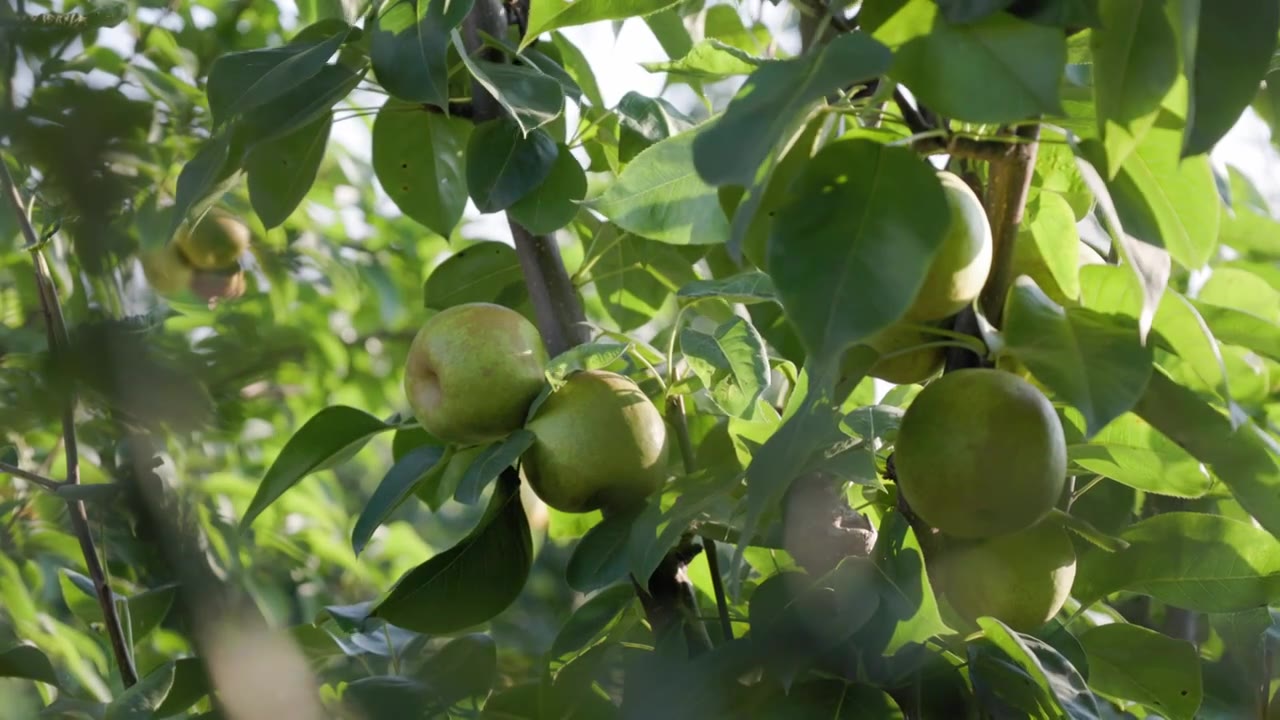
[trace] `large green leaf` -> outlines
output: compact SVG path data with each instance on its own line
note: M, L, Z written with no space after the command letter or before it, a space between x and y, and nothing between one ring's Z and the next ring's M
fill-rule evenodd
M1152 349L1140 342L1135 322L1123 316L1106 315L1083 308L1064 309L1053 302L1029 278L1020 277L1009 293L1005 311L1005 329L1006 350L1029 368L1031 372L1057 395L1078 409L1086 420L1085 434L1090 436L1134 406L1142 394L1152 368Z
M566 580L569 586L579 592L590 592L604 587L625 576L628 566L628 546L632 527L636 519L634 513L615 513L603 519L584 534L575 547L566 568Z
M731 303L750 304L777 301L776 290L770 277L757 269L728 277L709 280L698 280L681 287L677 294L678 299L684 303L690 303L709 298L721 298Z
M1179 158L1178 151L1181 141L1181 127L1170 113L1164 112L1120 167L1119 174L1107 184L1125 230L1139 239L1165 248L1172 257L1188 269L1200 268L1208 262L1216 248L1220 213L1219 201L1211 167L1206 157Z
M669 79L687 82L713 82L737 76L751 74L760 66L761 62L740 49L715 39L707 39L697 43L684 55L678 59L667 61L642 63L643 67L650 72L667 74Z
M1080 556L1072 593L1087 605L1114 592L1125 591L1148 595L1176 607L1203 612L1233 612L1266 605L1280 597L1280 542L1271 533L1240 521L1216 515L1182 512L1174 512L1155 516L1130 526L1120 536L1129 546L1114 552L1089 547Z
M608 247L599 255L591 274L605 311L624 331L629 331L651 321L670 300L674 292L697 278L688 260L673 247L624 233L619 237L616 231L609 226L601 236L601 241Z
M357 519L352 532L352 549L357 556L361 553L376 530L404 500L408 498L419 481L431 472L445 456L447 450L440 446L423 446L412 451L395 463L380 482Z
M709 333L690 326L683 328L680 334L680 348L686 362L705 387L715 405L731 416L750 417L762 392L768 387L770 379L768 360L763 340L750 322L736 315Z
M1216 268L1197 293L1196 298L1200 303L1239 310L1272 322L1280 321L1280 290L1275 289L1265 280L1257 274L1241 268L1233 267Z
M925 557L918 538L907 519L895 509L886 515L879 526L873 555L875 584L880 597L876 613L861 630L855 640L864 653L875 653L889 658L903 648L949 632L940 615L932 584L925 566Z
M696 137L693 147L694 164L700 176L709 184L750 186L756 179L759 169L788 131L800 122L813 104L834 91L881 75L889 68L891 56L885 47L863 33L841 35L818 51L790 60L767 63L753 73L717 122Z
M345 406L332 406L322 410L311 418L291 437L266 473L241 521L241 528L248 528L262 511L305 476L333 465L352 456L375 435L395 427L363 411Z
M498 662L497 646L492 638L486 634L472 633L452 639L421 665L415 674L435 693L434 702L441 708L447 707L467 698L482 697L488 693L497 678Z
M1190 94L1185 141L1181 150L1184 157L1207 153L1231 128L1256 95L1277 45L1277 34L1280 29L1280 6L1270 0L1201 0L1198 4L1199 16L1195 28L1194 58L1187 63Z
M1103 24L1089 33L1099 131L1106 145L1107 177L1114 177L1123 162L1154 124L1163 100L1173 86L1179 71L1177 39L1166 10L1166 3L1158 0L1102 0L1098 3Z
M379 83L391 96L406 101L432 104L442 109L448 108L448 63L449 33L460 24L472 8L473 0L395 0L384 8L371 22L370 58Z
M1089 685L1102 694L1137 702L1171 720L1193 720L1202 700L1203 692L1198 653L1194 645L1142 627L1121 622L1090 628L1078 637L1089 659Z
M328 112L356 87L367 71L367 61L356 55L347 61L323 66L318 73L294 87L279 97L248 112L235 123L236 137L243 140L248 149L291 133L314 122Z
M251 202L265 228L270 229L281 225L295 210L312 187L325 152L333 121L332 114L326 114L315 122L280 138L256 146L246 157L245 165Z
M19 645L0 652L0 677L17 678L37 681L57 687L60 683L54 669L47 656L39 649L30 645Z
M1024 231L1020 232L1015 251L1019 260L1024 256L1036 257L1043 266L1054 286L1068 299L1077 299L1079 295L1079 267L1082 251L1072 208L1067 199L1057 193L1041 192L1027 204L1027 218ZM1047 293L1051 288L1041 286Z
M486 213L505 210L535 190L551 173L558 156L558 148L553 139L544 131L536 130L526 135L514 120L499 118L476 126L467 144L466 159L466 187L479 210Z
M942 15L949 23L960 24L981 20L998 12L1004 11L1014 4L1014 0L936 0Z
M810 681L793 687L784 694L779 693L766 700L751 716L763 720L901 720L906 717L895 700L882 689L867 685L851 684L839 680L826 679Z
M993 617L982 617L977 621L986 639L998 648L1031 679L1041 700L1054 710L1054 717L1066 717L1075 720L1097 720L1102 717L1095 699L1076 668L1047 643L1034 637L1015 632Z
M172 684L161 705L156 708L156 715L163 718L181 713L209 694L212 685L203 661L195 657L178 658L174 663L174 678Z
M937 113L963 121L984 123L1017 122L1043 113L1058 114L1063 110L1057 93L1066 62L1065 37L1060 29L1034 24L1002 12L972 23L953 24L940 17L938 5L932 0L891 0L877 3L862 24L875 38L895 51L890 77L906 85L919 100Z
M540 34L556 29L607 20L619 20L650 15L675 4L677 0L532 0L529 6L528 25L522 47L535 41Z
M717 192L699 176L694 159L694 146L702 127L669 137L647 148L633 159L614 182L594 204L595 209L620 228L649 239L677 245L724 243L729 237L729 223L720 206Z
M792 185L788 200L777 210L769 239L769 269L785 309L811 354L833 360L845 347L869 337L898 320L911 305L946 231L949 213L943 190L932 168L909 149L888 147L868 140L854 139L830 143L814 156Z
M424 301L427 308L442 310L457 305L476 302L494 303L514 308L523 303L527 295L518 258L514 249L509 244L493 241L485 241L470 246L452 255L432 271L424 285Z
M508 208L508 216L531 233L542 235L549 234L568 225L578 213L587 189L587 180L582 168L567 146L559 143L557 156L546 179L529 193Z
M1276 361L1280 361L1280 326L1275 322L1241 310L1193 301L1192 305L1201 314L1213 333L1220 341L1247 347Z
M1175 443L1153 429L1150 425L1132 413L1126 413L1108 424L1087 443L1069 447L1069 460L1085 469L1137 489L1153 493L1188 498L1200 497L1210 490L1212 479L1199 462Z
M335 23L333 31L315 42L296 42L280 47L224 54L217 58L210 67L207 88L210 109L215 126L221 125L234 116L254 109L284 95L306 80L317 74L348 37L353 29L344 23Z
M471 133L470 123L436 114L397 100L389 100L378 113L374 123L372 159L374 170L386 193L403 213L439 235L449 237L461 218L467 202L467 182L463 161L463 153Z
M1240 504L1265 528L1273 533L1280 534L1280 469L1259 429L1247 422L1235 428L1230 419L1205 402L1190 390L1174 383L1162 371L1153 373L1146 392L1134 409L1135 413L1207 466L1231 491Z
M532 537L520 496L518 476L508 472L500 479L483 518L474 530L456 545L409 571L374 608L372 614L402 628L432 634L451 633L488 621L508 607L521 592L529 575L532 559Z

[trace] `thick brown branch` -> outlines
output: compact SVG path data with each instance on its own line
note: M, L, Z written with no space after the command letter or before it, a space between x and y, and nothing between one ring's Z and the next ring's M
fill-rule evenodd
M998 327L1002 324L1004 303L1012 277L1012 268L1017 235L1024 213L1038 149L1039 124L1031 124L1016 129L1015 137L1022 142L1008 144L1009 154L998 162L992 162L987 190L986 205L994 242L991 273L980 297L981 308L989 321Z
M123 683L127 688L137 683L138 677L105 571L96 549L84 504L78 500L67 500L68 511L104 620L104 624ZM48 265L40 248L39 240L27 214L21 195L4 159L0 157L0 180L33 259L36 283L46 324L49 349L56 363L70 342L60 304ZM62 416L63 441L67 475L65 484L76 485L80 484L78 453L75 425L76 394L68 386Z

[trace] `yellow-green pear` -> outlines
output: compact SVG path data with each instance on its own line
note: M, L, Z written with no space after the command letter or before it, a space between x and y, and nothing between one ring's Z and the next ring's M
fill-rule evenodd
M667 477L666 427L661 413L634 382L618 374L597 370L576 372L538 408L526 427L537 438L524 456L522 468L533 490L549 506L563 512L586 512L598 509L615 510L636 505L657 490Z
M1019 632L1033 633L1056 615L1069 596L1076 572L1076 557L1070 537L1058 523L1048 520L1016 533L979 541L966 547L951 548L939 558L939 575L946 599L961 616L971 622L982 616L994 617Z
M176 246L172 244L165 244L164 246L145 251L141 255L142 268L148 283L155 292L163 296L170 296L180 294L189 288L192 278L192 269Z
M954 315L978 297L989 275L992 260L993 244L991 230L984 207L978 197L962 179L950 172L939 172L939 176L950 210L950 220L945 237L928 270L923 283L905 317L917 321L935 321Z
M1062 426L1049 400L1031 384L1014 374L995 369L975 368L950 372L929 383L913 400L902 418L893 455L898 486L912 509L929 525L958 538L982 538L1018 532L1043 519L1060 498L1066 479L1066 446Z
M940 346L926 347L914 350L909 349L941 340L940 336L930 334L907 323L898 323L880 332L867 341L868 345L880 353L881 357L870 369L869 375L895 384L905 385L923 382L942 370L945 358L944 348Z
M448 308L429 318L413 339L405 366L404 387L414 415L427 432L449 443L472 445L498 440L521 426L531 404L544 387L547 352L536 327L523 316L507 307L488 303L470 303Z

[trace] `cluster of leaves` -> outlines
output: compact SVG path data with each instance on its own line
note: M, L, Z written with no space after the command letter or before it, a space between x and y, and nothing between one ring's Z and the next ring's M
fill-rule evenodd
M142 323L147 346L200 401L143 404L87 370L47 372L34 288L17 279L29 261L16 249L1 256L0 389L27 413L0 411L20 465L41 461L57 477L55 410L38 389L83 386L89 481L111 482L122 423L165 429L172 466L202 482L189 490L218 565L292 633L334 711L369 717L1142 717L1237 717L1269 699L1280 535L1280 221L1241 172L1218 173L1206 155L1251 104L1265 120L1280 117L1270 88L1280 20L1275 2L1165 3L1118 0L864 0L851 20L838 8L795 4L805 50L788 56L765 26L728 4L535 0L506 36L471 36L462 25L480 2L388 0L357 19L338 3L304 3L307 23L286 39L275 16L224 15L255 32L229 39L185 11L182 33L136 22L139 51L127 60L102 47L23 47L39 82L7 133L44 227L71 240L63 265L74 322L92 334L97 315L124 316L155 301L136 288L131 256L219 203L256 216L255 283L244 299L213 310L171 304ZM981 188L997 216L996 176L1035 122L1039 139L1020 227L996 247L1015 280L973 314L990 363L1031 376L1056 403L1068 440L1072 489L1063 506L1080 558L1071 600L1059 619L1028 635L987 617L968 628L933 594L929 538L899 505L889 465L898 422L919 386L885 387L864 375L876 357L861 344L903 316L943 238L948 212L927 152ZM536 234L553 234L596 337L552 360L547 390L578 368L606 368L631 375L689 436L669 483L637 514L606 517L550 512L522 491L513 467L532 439L523 430L484 448L446 448L403 417L398 379L407 339L427 312L470 301L498 302L535 317L517 253L505 243L463 241L460 228L468 202ZM210 707L210 687L166 580L146 574L148 551L109 491L92 497L144 680L122 693L112 679L75 541L57 527L63 499L31 489L6 494L4 629L23 643L0 655L0 674L34 680L63 716L162 717ZM670 57L647 66L674 90L663 98L627 93L613 107L565 27L640 16ZM876 536L872 553L823 559L804 552L837 519L860 512ZM693 613L665 623L650 602L675 558L688 564ZM384 93L362 155L330 139L336 119L376 91ZM359 199L342 210L387 208L357 243L326 205L354 187ZM109 72L146 96L87 89L85 69ZM805 505L800 487L830 486L834 503ZM677 107L670 98L690 91L712 110ZM134 342L138 326L84 346ZM502 108L484 119L477 87Z

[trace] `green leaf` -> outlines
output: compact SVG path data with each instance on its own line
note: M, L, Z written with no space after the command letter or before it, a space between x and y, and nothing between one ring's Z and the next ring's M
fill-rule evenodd
M577 214L587 190L586 174L567 146L558 143L558 153L546 179L530 192L508 208L508 216L531 233L539 235L549 234L568 225Z
M586 343L569 349L549 361L546 372L547 376L558 382L563 380L572 372L605 368L622 358L628 351L628 345L606 343Z
M392 720L423 714L423 708L429 705L433 695L424 682L404 676L372 675L363 677L349 683L344 690L342 697L343 705L358 717L370 720Z
M421 665L416 674L436 695L435 700L440 708L447 707L467 698L481 697L487 694L497 678L498 657L496 643L486 634L472 633L451 640Z
M432 271L424 285L425 307L441 310L457 305L476 302L486 302L500 304L513 308L523 303L527 296L522 273L515 250L509 245L492 240L474 244L452 255Z
M935 636L949 632L939 613L936 599L924 562L924 555L917 536L907 520L899 511L889 511L881 522L872 556L876 573L874 577L880 598L876 613L864 626L854 641L868 651L873 651L884 657L890 657L911 643L922 643Z
M526 46L535 41L539 35L555 29L580 25L606 20L618 20L649 15L675 4L676 0L532 0L529 7L528 26L521 47Z
M1192 301L1192 305L1201 314L1213 333L1221 342L1243 346L1253 350L1274 360L1280 361L1280 334L1277 330L1277 323L1257 316L1248 312Z
M862 33L842 34L818 51L795 59L767 63L754 72L726 109L722 117L697 136L693 145L694 164L701 178L711 185L737 184L746 187L753 183L761 166L786 134L799 124L812 105L838 89L879 76L888 69L891 57L886 48Z
M453 35L455 46L471 74L508 112L519 128L520 133L525 136L556 119L562 112L564 104L564 90L558 80L529 65L515 65L471 59L466 52L458 31L454 30Z
M1048 272L1055 285L1067 299L1076 299L1079 295L1079 266L1081 255L1081 243L1077 232L1073 210L1065 198L1055 193L1042 192L1032 201L1028 203L1029 220L1025 234L1020 233L1015 250L1015 254L1029 244Z
M702 382L716 406L731 416L752 417L757 400L770 383L769 363L763 340L752 324L743 318L735 316L708 333L687 325L680 331L680 348L685 360L693 372Z
M908 310L945 235L949 213L941 185L933 169L909 149L888 147L867 140L856 139L831 142L815 155L792 185L788 200L777 210L769 240L769 270L787 313L808 349L815 357L832 359L846 347L867 338L898 320Z
M1193 720L1202 700L1203 693L1198 653L1194 645L1136 625L1114 623L1088 629L1078 637L1088 656L1090 670L1089 685L1099 693L1140 703L1169 720Z
M995 618L983 617L976 620L984 633L985 638L1007 655L1031 679L1040 698L1056 711L1056 716L1082 720L1091 719L1096 720L1102 717L1095 699L1077 670L1052 647L1037 638L1015 632Z
M1124 591L1147 595L1174 606L1200 612L1233 612L1266 605L1280 596L1280 542L1269 532L1240 521L1216 515L1172 511L1133 524L1120 535L1130 545L1114 553L1091 548L1080 554L1072 594L1087 605L1115 592Z
M177 597L177 584L169 584L146 590L125 599L125 610L127 614L131 636L135 645L147 636L166 619Z
M403 213L432 231L446 238L450 236L460 220L466 207L468 182L464 171L463 154L472 131L470 122L425 111L397 100L389 100L378 113L373 126L372 159L374 171L387 194Z
M1198 269L1206 264L1216 248L1220 213L1219 200L1209 160L1205 157L1179 158L1178 151L1181 141L1180 126L1170 113L1164 112L1121 166L1118 174L1108 185L1120 219L1127 232L1142 240L1166 249L1173 258L1188 269Z
M270 229L281 225L295 210L312 187L324 155L332 124L332 115L325 115L316 122L278 139L257 146L246 156L245 165L251 202L265 228Z
M642 67L650 72L657 73L666 73L671 80L690 81L713 82L737 76L752 74L761 64L761 60L752 57L741 50L714 39L700 41L681 57L675 60L641 63Z
M395 0L371 21L370 58L379 83L390 95L398 99L418 103L429 103L444 110L448 109L448 61L449 33L460 24L472 8L473 0Z
M566 38L563 33L556 32L552 35L554 46L559 52L562 64L565 70L586 97L595 108L604 108L605 104L594 73L589 62L581 50Z
M466 153L466 186L478 209L486 213L505 210L532 192L550 176L559 153L558 146L548 134L540 130L525 135L517 124L509 119L501 118L477 125L471 134Z
M628 546L632 528L636 518L635 513L620 513L607 516L585 533L578 542L569 560L566 570L566 581L571 588L579 592L590 592L604 587L625 576L628 568Z
M1232 267L1214 268L1213 273L1201 287L1196 296L1200 303L1239 310L1272 322L1280 321L1280 292L1256 274L1243 269Z
M474 504L479 501L484 489L499 477L501 473L516 463L520 457L533 443L536 438L531 432L523 429L517 429L500 442L491 444L478 454L466 471L454 495L455 499L464 504Z
M651 321L670 300L674 292L697 277L687 259L674 248L660 243L625 234L616 240L610 241L611 233L602 238L602 242L608 242L608 249L601 254L591 273L605 311L625 333Z
M249 148L289 134L313 122L330 111L338 101L344 98L356 87L367 71L367 63L361 59L350 64L342 62L325 66L314 76L304 81L280 97L247 113L235 123L236 137L244 139Z
M1085 156L1091 148L1089 140L1082 146L1072 141L1078 173L1097 201L1096 212L1109 234L1117 254L1137 280L1142 292L1142 300L1137 318L1140 338L1145 343L1162 298L1168 285L1172 265L1169 253L1135 239L1125 231L1108 187L1095 167Z
M518 477L509 473L501 477L484 516L477 527L456 545L409 571L375 607L372 614L400 627L418 632L436 634L455 632L490 620L509 606L521 592L529 575L532 559L532 540L529 526L520 497Z
M1272 256L1280 256L1280 222L1273 217L1269 203L1242 172L1232 166L1227 166L1230 195L1230 210L1222 215L1219 239L1221 243L1242 252L1255 252ZM1280 93L1280 73L1276 73L1277 83L1272 91Z
M680 288L676 297L684 304L691 304L707 298L719 298L731 303L747 305L764 302L777 302L777 295L772 279L765 273L754 270L724 278L694 281Z
M174 663L174 677L171 687L163 701L156 709L156 716L162 718L172 716L187 710L197 702L208 695L212 686L203 662L200 658L188 657L177 659Z
M175 666L173 662L167 662L141 679L137 683L113 699L105 709L104 720L150 720L155 717L155 711L163 702L174 682L175 674Z
M1162 103L1177 78L1179 69L1177 40L1164 3L1157 0L1100 0L1099 8L1103 23L1089 33L1099 131L1106 144L1107 176L1113 178L1125 160L1154 124Z
M656 143L687 129L693 124L683 121L677 112L664 99L648 97L630 90L619 101L614 110L618 117L619 161L627 164L641 152Z
M1240 504L1263 528L1280 535L1280 468L1260 431L1249 422L1234 429L1231 421L1188 389L1174 383L1163 372L1155 372L1142 399L1134 409L1135 413L1207 466L1230 490Z
M19 645L0 652L0 677L19 678L41 682L56 687L61 686L55 671L46 655L36 647L29 645Z
M1014 4L1014 0L937 0L937 4L943 16L948 23L960 24L978 21L996 13L1006 10Z
M620 228L649 239L677 245L724 243L729 236L729 223L720 207L717 191L701 179L694 165L694 146L701 128L695 128L670 137L649 147L635 157L595 203L595 209Z
M1187 498L1201 497L1210 490L1213 480L1198 461L1175 443L1156 431L1147 423L1133 413L1125 413L1108 424L1086 444L1069 446L1069 460L1085 469L1137 489L1164 495Z
M241 521L241 529L247 529L263 510L307 475L329 467L352 456L375 435L394 428L372 415L347 406L331 406L320 411L310 419L291 437L266 473Z
M357 519L352 532L352 547L355 555L360 555L375 531L412 493L416 485L434 469L445 456L445 448L440 446L423 446L412 451L395 463L380 482Z
M205 142L193 157L184 164L177 180L174 204L170 215L173 219L171 231L176 229L189 218L201 216L225 190L238 181L239 158L231 158L229 137L225 133L217 135Z
M1086 435L1090 436L1133 407L1141 396L1151 372L1153 350L1139 341L1136 325L1129 317L1103 314L1082 308L1064 309L1052 302L1029 278L1020 277L1009 293L1005 311L1006 350L1020 361L1056 395L1075 406L1086 419Z
M1280 29L1280 6L1269 0L1203 0L1198 3L1199 17L1196 24L1194 58L1187 65L1190 94L1185 141L1181 151L1184 157L1207 153L1231 128L1256 95L1277 45L1277 34Z
M234 116L244 113L281 97L304 81L316 75L345 41L353 29L344 23L338 23L340 28L316 42L296 42L280 47L259 49L221 55L210 65L207 89L210 109L215 127L221 125Z
M923 104L944 116L975 123L1017 122L1040 114L1062 114L1057 88L1066 64L1066 43L1061 29L1032 24L1005 13L996 14L974 23L954 25L938 17L939 7L931 0L898 0L872 18L865 18L862 26L895 52L889 77L906 85Z
M783 156L767 171L762 171L760 177L750 186L732 214L731 233L727 249L733 260L740 262L743 256L761 270L768 271L768 241L776 211L788 199L793 181L807 168L816 144L825 124L825 118L818 116L809 121L794 138Z
M606 588L578 607L557 633L550 652L551 658L561 658L590 644L636 599L636 591L630 583L623 583Z

